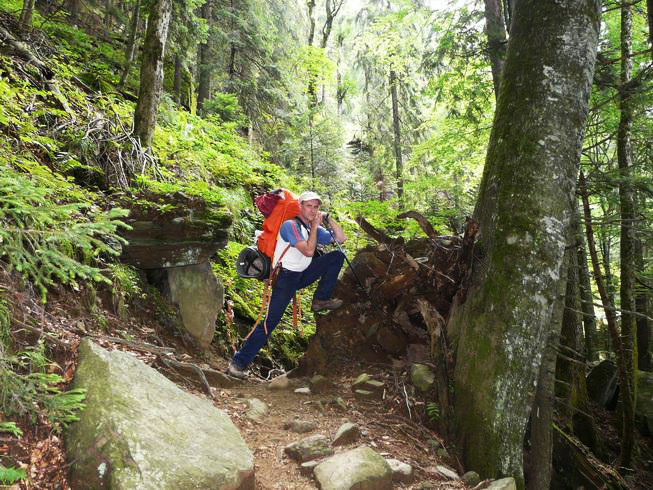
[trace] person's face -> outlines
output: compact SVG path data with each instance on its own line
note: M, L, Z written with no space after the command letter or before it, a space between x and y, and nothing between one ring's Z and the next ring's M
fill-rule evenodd
M321 204L319 200L316 199L312 200L303 201L300 205L300 213L303 221L307 222L312 222L320 211Z

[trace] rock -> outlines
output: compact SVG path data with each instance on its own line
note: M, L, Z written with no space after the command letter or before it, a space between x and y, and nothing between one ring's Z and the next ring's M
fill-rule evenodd
M385 325L380 328L376 333L376 341L387 353L397 356L402 355L405 353L408 343L406 335L398 328Z
M354 393L355 398L362 400L371 400L380 399L381 397L379 394L368 390L356 389Z
M129 230L120 230L120 234L129 242L122 248L121 261L142 269L157 269L193 265L206 262L219 249L226 245L228 230L233 220L231 213L226 209L207 204L202 198L190 197L179 193L163 196L138 196L139 198L119 202L120 207L130 208L130 214L125 221L133 228ZM157 206L156 201L166 206Z
M362 373L352 384L352 391L361 390L370 391L378 394L382 394L386 385L383 382L371 379L367 373Z
M318 425L315 421L301 420L293 420L285 423L284 424L283 428L292 432L299 433L305 433L310 432L317 429Z
M432 370L427 366L423 364L412 364L410 375L412 384L420 390L420 391L425 392L429 390L433 385L435 380L435 376Z
M513 477L508 477L491 482L489 486L485 487L486 490L516 490L516 483Z
M436 469L438 473L451 480L459 480L460 478L457 473L449 468L446 467L441 465L436 465Z
M653 435L653 373L641 371L637 371L637 389L636 412L636 419L640 430L644 436Z
M256 422L261 422L265 416L268 412L268 407L266 403L257 398L247 399L247 401L249 408L245 415L249 419Z
M392 490L392 472L387 462L377 453L368 447L359 447L333 456L320 463L313 472L321 490L347 490L351 489L362 490Z
M237 380L227 375L222 372L211 369L202 369L207 379L208 383L212 386L216 386L222 388L229 388L241 384L241 380Z
M314 472L315 467L321 462L318 461L307 461L309 462L302 463L300 466L300 473L305 476L310 477Z
M392 472L392 480L396 482L404 483L408 482L412 479L413 475L413 470L412 466L399 460L390 458L386 460Z
M253 455L228 416L205 399L186 393L162 375L130 354L116 350L110 352L85 339L79 347L79 363L72 387L86 389L86 409L81 412L79 421L71 424L64 434L68 460L76 462L70 468L70 483L73 488L173 489L186 488L255 489Z
M336 406L339 410L343 411L347 411L348 407L346 403L343 399L342 397L335 397L334 399L329 402L332 404Z
M414 490L438 490L440 487L435 483L427 481L422 481L413 487Z
M215 276L208 261L200 264L167 269L167 279L171 303L178 306L183 326L188 333L196 340L201 349L207 349L215 335L216 320L224 301L224 289Z
M294 393L304 395L311 395L311 391L310 388L306 387L302 387L294 390Z
M267 388L271 390L288 390L292 387L292 383L286 375L282 375L274 378L268 383Z
M320 375L315 375L309 380L309 385L311 392L317 394L324 393L328 391L332 388L332 384L329 379L324 376Z
M333 454L333 450L329 445L329 441L327 437L321 434L314 435L288 445L284 448L284 452L290 457L300 462L304 462L324 457Z
M358 425L353 423L347 422L340 426L340 427L337 431L332 444L334 446L345 445L350 444L358 440L361 434L360 429Z
M609 360L604 360L597 365L591 370L586 379L589 398L595 401L603 407L614 409L617 401L618 375L615 363Z
M462 476L462 480L465 485L468 486L473 487L480 483L480 478L479 474L473 471L468 471Z

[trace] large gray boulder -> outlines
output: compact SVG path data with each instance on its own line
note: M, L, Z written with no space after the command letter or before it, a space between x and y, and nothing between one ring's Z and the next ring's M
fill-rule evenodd
M86 408L81 414L80 420L69 427L64 436L68 460L73 462L70 473L70 483L73 489L131 489L146 490L221 489L255 489L253 456L237 429L226 414L206 400L184 392L162 375L130 354L119 351L110 352L85 339L79 347L79 363L72 386L87 389Z
M222 308L224 300L224 289L222 285L217 279L208 261L200 264L178 267L167 268L167 278L170 297L171 302L178 307L182 324L185 329L197 343L198 347L202 349L208 348L215 334L216 320Z
M360 447L355 449L337 454L320 463L313 472L321 490L392 490L392 470L384 458L369 447Z
M618 375L617 368L614 362L610 360L604 360L595 366L588 375L586 381L589 398L596 402L603 407L615 408L618 391Z

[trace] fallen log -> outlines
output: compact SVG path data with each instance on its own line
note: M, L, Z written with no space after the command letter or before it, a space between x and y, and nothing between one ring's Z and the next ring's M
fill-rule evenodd
M412 218L416 220L420 226L427 236L433 240L437 240L438 234L426 217L416 211L411 210L398 215L397 218Z

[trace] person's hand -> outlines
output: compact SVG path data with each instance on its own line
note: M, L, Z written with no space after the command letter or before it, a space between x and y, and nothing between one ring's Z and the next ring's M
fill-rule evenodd
M324 215L321 211L317 211L319 212L316 212L315 216L311 222L311 229L321 225Z

